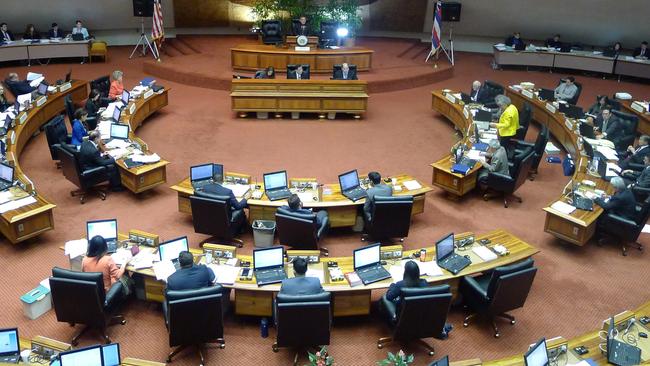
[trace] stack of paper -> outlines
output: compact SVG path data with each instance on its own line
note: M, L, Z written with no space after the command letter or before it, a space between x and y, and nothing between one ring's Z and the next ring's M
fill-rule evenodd
M613 160L618 161L619 159L615 150L609 147L605 146L597 146L596 149L599 152L604 155L607 160Z
M389 272L391 275L393 283L403 280L404 268L403 266L399 265L394 265L389 268Z
M497 255L488 248L484 246L477 246L471 249L477 255L485 262L487 262L493 260L497 258Z
M130 249L120 248L115 252L111 256L117 265L121 266L129 262L133 257L131 252Z
M13 198L13 194L11 191L7 190L0 192L0 205L9 201Z
M617 164L608 162L607 165L606 177L612 177L617 176L621 173L621 169Z
M405 263L411 260L417 264L420 270L420 275L436 276L440 276L444 274L441 269L440 269L435 261L422 262L418 260L407 259L401 262L401 266L404 267Z
M232 184L224 183L223 186L224 187L232 190L233 194L237 197L242 197L250 190L250 186L249 185L241 184Z
M313 269L309 268L305 274L306 277L313 277L318 278L321 284L324 283L324 271L322 270L317 269Z
M76 258L76 257L85 255L87 251L88 243L87 239L81 239L77 240L72 240L65 243L64 247L64 251L65 255L67 255L71 258Z
M24 206L37 202L35 198L31 196L30 196L16 200L12 201L10 201L0 205L0 214L8 211L17 209Z
M130 144L128 141L120 139L113 139L105 145L107 149L126 148L130 146Z
M127 149L123 148L116 148L111 150L110 151L109 149L107 153L116 160L124 156L129 154L129 152Z
M26 80L29 81L33 81L40 78L44 78L45 77L41 74L32 72L28 72L26 76Z
M411 180L403 182L403 185L409 190L415 190L420 189L423 187L415 180Z
M160 161L161 159L155 152L154 154L148 155L144 155L134 154L131 158L134 162L145 163L145 164L150 163L154 163Z
M27 94L18 95L16 99L17 102L22 106L27 102L31 102L32 100L32 95L31 93L27 93Z
M153 270L155 274L157 280L162 280L166 282L168 277L176 271L174 264L169 260L165 260L167 261L162 261L153 263Z
M576 210L576 207L573 206L566 203L562 201L557 201L551 205L551 208L563 214L570 214Z
M215 274L215 282L221 284L230 285L234 284L241 268L227 265L223 265L209 264L208 267L212 269Z

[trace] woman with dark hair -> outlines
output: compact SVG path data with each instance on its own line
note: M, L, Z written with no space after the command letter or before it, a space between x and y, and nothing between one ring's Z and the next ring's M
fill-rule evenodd
M90 130L95 129L97 122L97 115L100 108L100 99L101 95L98 89L92 89L87 100L85 105L85 109L88 115L86 122Z
M275 79L275 72L273 67L269 66L268 68L260 70L257 71L254 77L256 79Z
M425 287L428 285L425 279L420 279L420 272L419 267L416 262L412 261L407 261L404 267L404 271L403 280L391 284L386 294L386 299L394 302L398 304L401 291L402 288Z
M35 29L34 25L32 24L28 24L23 35L23 39L33 40L36 39L40 39L40 35L39 34Z
M596 115L596 116L600 114L602 110L608 106L609 102L609 100L607 96L603 95L598 97L597 102L592 105L589 109L588 113L591 114Z
M86 256L82 259L82 272L101 272L103 275L103 279L105 291L109 290L113 284L120 280L120 279L124 274L127 266L123 264L122 268L118 268L115 262L111 256L107 254L107 244L104 238L100 236L95 236L90 239Z
M71 144L75 146L81 146L84 137L88 136L88 127L86 123L88 113L84 108L80 108L75 111L74 117L75 117L72 123L72 131Z

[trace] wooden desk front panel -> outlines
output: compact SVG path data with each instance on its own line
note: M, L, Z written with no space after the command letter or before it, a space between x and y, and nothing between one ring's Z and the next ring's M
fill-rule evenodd
M575 223L553 213L547 212L545 222L544 231L553 235L561 239L580 246L585 245L595 232L596 224L595 220L588 226L582 226Z
M39 44L29 45L29 56L31 60L40 59L58 58L77 57L88 57L89 55L90 44L87 40L86 42L71 42L51 43L47 44L43 43Z
M631 101L620 101L621 107L623 112L635 115L639 118L639 120L637 128L637 132L641 134L650 134L650 113L641 113L631 108Z
M36 236L46 231L54 229L54 224L52 208L54 208L54 205L44 204L51 208L43 210L38 209L40 205L37 203L25 207L30 208L34 206L36 213L27 215L25 218L11 222L4 220L0 220L0 230L5 237L12 243L17 243ZM26 209L25 212L28 212L32 210ZM17 210L18 211L24 208L24 207Z
M28 55L27 45L11 45L7 46L0 46L0 62L8 61L27 60L29 56Z
M157 165L154 169L148 169L142 173L138 172L138 167L130 170L119 164L121 180L122 184L130 191L134 193L140 193L155 187L166 182L166 163L159 163L154 164Z
M272 316L273 310L273 303L274 293L270 291L260 291L236 289L235 292L235 313L238 315L261 316L268 317Z
M495 48L494 51L495 62L499 65L533 66L546 67L552 68L554 63L554 59L555 55L552 53L544 53L520 51L500 51Z
M610 58L589 56L587 55L577 55L558 53L555 56L554 67L596 72L605 73L613 73L614 60Z
M646 79L650 78L650 61L631 61L623 60L619 59L616 64L615 73L619 75L631 76Z

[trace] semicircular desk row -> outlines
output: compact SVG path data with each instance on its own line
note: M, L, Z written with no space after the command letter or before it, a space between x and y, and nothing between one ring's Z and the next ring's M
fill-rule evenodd
M16 116L15 125L8 133L6 137L6 156L8 163L14 166L14 179L22 182L25 188L13 187L9 190L11 196L10 201L15 201L32 196L35 202L0 213L0 231L13 245L28 239L54 228L53 209L57 206L45 198L36 191L32 182L21 168L19 162L20 155L30 138L44 125L65 110L64 98L69 95L73 102L79 104L86 100L88 95L88 81L73 80L69 85L65 84L55 92L46 96L41 105L36 104L30 109L22 112ZM163 161L147 166L127 168L123 161L118 160L123 185L136 194L166 181L165 168L167 162ZM121 121L129 124L132 131L143 123L146 118L156 111L168 104L168 89L161 93L155 94L146 99L142 98L134 101L129 114L121 117ZM130 137L138 140L142 147L148 146L131 133Z
M533 94L525 95L520 91L510 88L506 88L506 95L511 98L512 102L519 110L523 109L524 103L528 103L532 108L532 120L547 127L552 135L573 158L576 168L571 180L578 182L589 180L595 183L594 189L602 190L611 194L613 190L608 182L587 172L589 157L585 154L579 141L578 128L578 122L568 119L553 106L536 98ZM569 214L565 214L550 206L557 201L568 202L567 197L562 192L560 197L542 209L546 212L545 231L565 241L578 245L585 245L595 233L597 219L603 213L603 209L598 205L594 205L593 211L575 210ZM472 147L468 137L472 135L475 127L472 118L472 114L460 100L451 94L435 90L432 94L432 108L450 120L464 135L463 144ZM471 191L476 185L476 173L479 168L478 164L466 175L451 172L451 154L432 164L433 172L433 184L456 196L462 196Z

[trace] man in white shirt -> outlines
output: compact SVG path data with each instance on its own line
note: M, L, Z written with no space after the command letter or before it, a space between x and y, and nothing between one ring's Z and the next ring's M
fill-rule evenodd
M555 90L555 100L562 100L566 101L571 99L575 96L578 91L578 89L575 83L575 78L572 76L570 76L563 80L563 81Z

